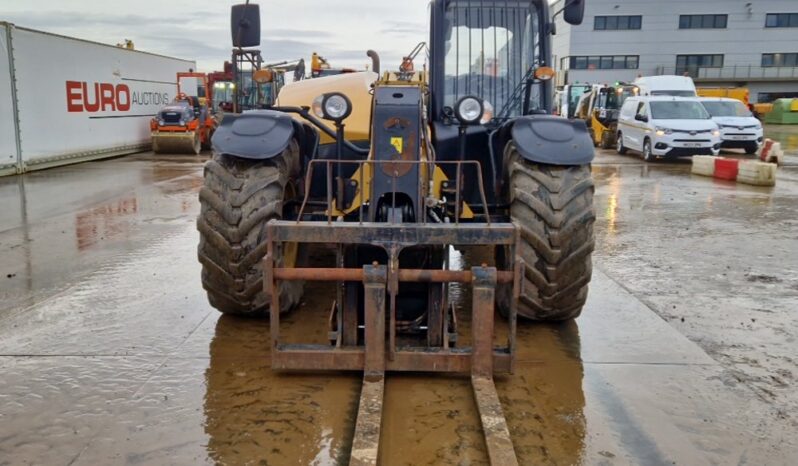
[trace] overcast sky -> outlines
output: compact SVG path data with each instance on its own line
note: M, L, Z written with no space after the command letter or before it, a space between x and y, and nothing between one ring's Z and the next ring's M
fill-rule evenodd
M201 71L221 70L224 61L229 60L231 47L229 7L244 0L131 0L0 0L0 20L35 29L111 44L133 39L137 49L176 57L196 60ZM372 48L379 52L384 63L399 66L399 60L419 42L428 40L428 0L252 0L260 5L262 42L260 49L266 62L304 58L308 60L314 51L328 58L334 67L344 66L362 68L369 63L365 50Z

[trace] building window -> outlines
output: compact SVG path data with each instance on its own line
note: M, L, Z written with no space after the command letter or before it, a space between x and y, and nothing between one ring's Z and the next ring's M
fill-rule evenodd
M676 66L676 74L688 73L692 75L696 74L698 69L703 68L723 68L724 55L720 54L710 54L706 55L677 55Z
M798 53L766 53L762 55L762 67L798 67Z
M679 29L725 29L727 26L727 21L728 15L717 15L710 14L706 15L680 15L679 20Z
M594 22L594 30L637 30L641 29L642 21L642 16L596 16Z
M766 27L770 28L787 27L798 27L798 13L778 13L774 14L766 14Z
M798 98L798 92L783 92L779 93L758 93L757 102L760 103L769 103L773 102L778 99L783 98Z
M638 69L639 56L632 56L621 55L617 56L574 56L570 57L570 69L592 70L605 69L603 70L614 69Z

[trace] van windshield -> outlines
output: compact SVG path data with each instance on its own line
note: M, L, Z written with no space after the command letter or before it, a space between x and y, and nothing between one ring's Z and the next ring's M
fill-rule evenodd
M650 103L652 118L656 120L681 119L687 120L692 119L709 119L710 115L701 103L694 101L654 101Z
M707 101L702 102L704 106L711 115L717 117L751 117L752 113L746 107L742 102L737 101L733 102L729 101Z

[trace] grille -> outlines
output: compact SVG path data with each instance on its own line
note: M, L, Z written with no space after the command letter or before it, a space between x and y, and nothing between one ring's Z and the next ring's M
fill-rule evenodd
M181 114L177 112L163 112L161 116L165 123L169 123L178 124L181 118Z
M698 134L711 133L712 130L679 130L677 129L672 131L675 133L692 134Z

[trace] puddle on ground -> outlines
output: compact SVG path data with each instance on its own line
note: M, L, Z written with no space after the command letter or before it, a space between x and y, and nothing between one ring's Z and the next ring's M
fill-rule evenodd
M269 322L222 317L218 321L210 348L210 365L206 372L207 391L204 403L209 456L219 464L239 464L258 458L268 464L342 464L348 460L357 408L361 379L360 374L292 374L271 372L269 364ZM571 322L563 325L521 326L518 340L536 343L520 347L515 374L497 378L497 387L506 415L520 464L558 463L569 464L579 463L583 451L585 431L583 379L578 324ZM487 455L480 421L468 377L430 374L392 374L387 375L381 442L382 465L432 465L487 464ZM334 290L330 284L307 283L302 307L283 317L281 328L286 340L321 344L326 337L324 326ZM468 344L471 290L465 287L451 291L460 324L461 345ZM451 249L452 263L464 268L493 261L487 254L474 249L461 252Z
M149 464L235 464L320 465L347 464L362 378L361 373L279 373L270 368L269 321L220 317L210 309L200 288L195 249L196 192L201 169L158 163L114 177L120 163L108 162L109 178L98 182L83 196L59 198L27 188L27 220L0 234L3 264L13 266L0 289L6 307L19 296L21 313L0 319L0 344L10 356L0 356L0 463ZM773 406L793 406L789 390L794 364L782 362L794 354L784 335L753 330L792 328L795 321L785 320L797 288L783 264L794 263L794 198L788 190L765 191L692 178L686 165L595 165L598 259L627 287L645 297L647 304L677 325L690 336L715 339L721 357L752 357L730 375L706 364L708 358L642 304L600 279L592 292L595 313L562 325L519 325L516 373L495 379L520 464L665 464L679 458L679 464L722 463L747 456L765 464L779 463L795 445L777 442L795 438L780 418L771 418L765 390L775 392ZM468 377L428 374L388 374L381 442L384 465L475 465L488 463L481 427ZM334 288L331 284L308 284L301 308L281 318L286 338L323 344ZM464 344L469 340L470 287L451 286ZM490 252L471 248L451 253L452 263L462 268L493 262ZM759 399L742 385L751 381L745 365L782 377L783 389L761 377ZM50 286L70 291L43 303L33 297ZM86 183L86 174L63 174L61 188ZM652 345L652 322L670 331ZM732 334L750 346L723 347ZM764 309L753 322L746 312L753 306ZM123 188L126 179L155 186ZM660 362L674 340L681 349ZM703 356L692 366L683 354ZM119 196L106 195L114 185L121 185ZM730 280L743 292L728 294ZM0 192L20 186L0 183Z

